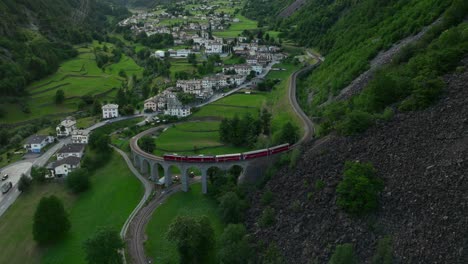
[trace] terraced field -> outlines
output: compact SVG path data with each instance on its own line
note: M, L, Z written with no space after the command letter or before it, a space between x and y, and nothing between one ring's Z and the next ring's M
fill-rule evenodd
M13 123L43 117L54 114L64 114L77 111L81 96L87 95L100 97L103 100L111 100L124 79L117 75L121 69L125 70L128 76L135 74L139 77L142 73L143 69L136 64L132 59L123 54L119 63L107 65L104 69L97 68L93 47L104 46L95 42L88 46L79 48L79 55L75 58L63 63L55 74L36 82L32 83L27 89L30 95L26 101L31 113L23 113L19 104L7 104L8 113L4 118L0 119L0 123ZM54 104L54 97L57 90L63 90L66 98L64 103L60 105ZM112 48L112 44L106 43L107 48Z

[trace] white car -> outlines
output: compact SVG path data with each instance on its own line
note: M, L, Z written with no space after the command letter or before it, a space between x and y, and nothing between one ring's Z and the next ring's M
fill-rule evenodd
M4 181L8 179L9 177L9 175L8 174L4 174L1 179L1 181Z

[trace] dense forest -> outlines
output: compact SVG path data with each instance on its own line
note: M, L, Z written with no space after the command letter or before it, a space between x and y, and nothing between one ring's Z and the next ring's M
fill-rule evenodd
M293 2L295 0L273 0L269 1L259 0L249 0L251 1L246 1L242 11L242 14L247 17L258 21L260 26L264 24L269 24L274 23L277 14L283 9Z
M319 118L321 125L318 133L325 134L335 129L345 134L358 133L374 123L377 119L388 118L392 112L387 107L401 101L400 110L412 110L424 108L432 103L442 91L443 85L439 77L448 72L455 70L459 61L466 53L466 26L462 22L468 12L468 5L466 1L458 0L432 0L420 1L416 0L406 1L397 0L385 1L376 0L356 1L347 0L341 1L313 0L291 17L283 20L279 19L269 22L268 27L283 32L280 36L295 41L297 45L314 48L325 56L325 61L307 77L303 78L300 83L300 98L302 106L309 114ZM334 103L323 107L330 97L335 96L353 80L370 67L371 60L381 51L386 50L404 38L418 33L425 27L431 28L421 40L403 49L384 70L377 71L376 75L362 94L348 101Z
M24 95L26 85L32 81L37 80L56 71L61 61L78 55L72 45L101 38L104 34L109 25L106 16L122 17L128 15L128 10L121 7L111 7L106 1L54 0L0 0L0 95L7 96L19 96Z

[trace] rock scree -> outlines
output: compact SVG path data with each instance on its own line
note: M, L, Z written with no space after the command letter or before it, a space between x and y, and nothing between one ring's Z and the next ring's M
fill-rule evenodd
M361 135L352 137L333 136L319 146L314 147L314 142L308 143L300 160L294 169L283 168L271 179L263 190L255 192L250 197L252 205L247 214L247 226L256 241L274 241L286 260L291 263L327 263L337 244L352 243L360 263L371 263L379 239L387 235L392 236L392 248L394 263L468 263L468 71L444 76L447 86L444 94L436 104L426 110L404 113L397 113L391 121L378 124ZM336 187L342 178L345 161L371 162L377 170L377 176L384 180L385 188L380 194L378 211L368 216L356 217L348 215L336 205ZM261 194L266 190L271 190L276 197L271 205L275 209L276 224L262 229L257 223L264 207L261 202ZM314 187L316 180L323 180L326 186L318 191Z

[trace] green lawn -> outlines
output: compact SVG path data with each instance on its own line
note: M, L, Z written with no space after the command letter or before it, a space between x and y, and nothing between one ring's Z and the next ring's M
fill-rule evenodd
M169 128L156 139L156 146L155 155L162 155L165 153L174 153L190 155L195 154L215 155L219 154L236 153L246 151L246 148L229 146L223 144L219 138L219 131L218 131L220 122L195 122L191 123L186 123L177 125ZM196 146L198 150L194 150Z
M239 19L241 21L237 23L231 23L231 25L227 30L215 32L213 34L218 37L222 37L226 38L235 37L239 36L242 32L244 30L249 30L256 29L258 25L258 21L251 20L239 14L238 13L235 17Z
M82 100L78 98L84 95L97 96L104 98L113 97L124 79L117 75L120 70L125 70L128 75L134 75L141 76L143 71L132 59L123 54L121 59L118 63L107 65L103 70L97 67L93 50L94 47L105 45L94 42L78 48L79 54L77 57L62 63L56 73L33 83L26 88L31 96L23 100L29 107L31 113L24 113L18 104L9 104L4 108L8 111L5 117L0 119L0 123L12 123L39 118L52 114L60 114L65 115L78 109L78 103ZM54 104L54 97L57 90L60 89L64 91L66 99L64 103L60 105ZM114 46L109 43L104 44L110 49Z
M223 226L217 208L217 204L211 197L202 194L201 188L201 184L194 184L188 193L180 192L173 195L163 204L156 210L147 226L146 231L148 238L145 244L145 248L147 255L154 259L153 263L178 263L178 253L175 245L166 239L165 235L171 222L179 215L192 216L199 216L206 215L210 220L215 233L216 239L223 232ZM214 251L209 263L216 263L215 258Z
M0 247L3 251L0 255L0 263L16 263L20 264L29 263L85 263L82 242L89 237L101 226L111 226L119 231L128 216L141 198L143 191L141 184L131 173L122 158L117 154L113 154L111 160L104 166L91 175L92 189L77 197L67 192L64 185L60 183L50 183L35 187L30 194L22 195L17 200L0 219ZM41 197L52 194L58 196L64 202L66 209L69 214L72 227L70 234L64 241L57 245L44 249L38 248L32 238L32 220L35 209Z
M289 82L290 76L293 72L298 70L301 66L300 65L284 64L276 64L273 68L279 68L286 69L283 71L272 71L265 77L268 79L279 79L280 81L275 87L268 95L267 101L267 105L273 115L271 127L273 136L280 131L281 127L290 120L294 124L300 128L300 133L303 134L303 129L302 124L299 118L295 113L293 107L290 105L288 97L289 89Z
M92 117L88 117L77 119L77 125L76 123L77 128L87 128L99 122L99 119L96 117L90 116Z
M194 113L193 117L205 117L207 116L228 118L233 117L237 114L240 118L244 113L249 113L256 117L258 112L265 103L267 98L267 94L263 93L254 93L252 94L234 94L226 97L211 104L205 106L201 108L198 112Z

